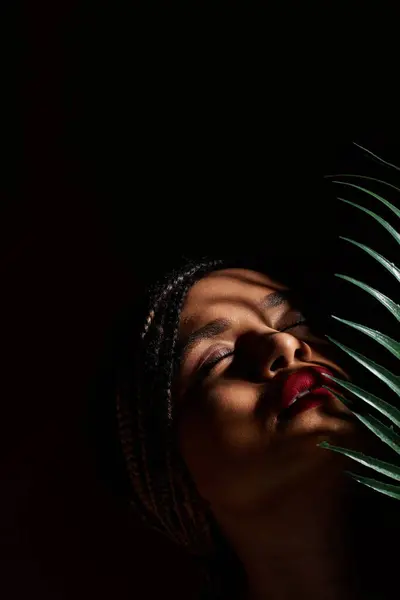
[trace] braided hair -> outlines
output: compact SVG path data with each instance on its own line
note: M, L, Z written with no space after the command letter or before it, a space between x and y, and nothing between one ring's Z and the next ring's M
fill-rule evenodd
M149 289L141 324L135 326L136 333L128 332L128 350L124 361L119 361L116 390L117 431L122 451L123 460L129 480L129 503L144 524L185 549L197 561L204 580L203 598L233 597L245 590L246 576L239 560L220 531L208 504L199 494L175 441L175 415L171 386L179 361L177 340L181 313L187 293L195 282L214 270L232 267L245 267L265 271L265 265L255 257L244 259L233 257L222 259L204 259L197 261L187 261L182 268L174 270ZM288 263L275 257L268 269L269 275L279 274L279 280L288 273Z
M127 364L119 370L116 398L117 417L119 437L131 486L130 505L145 524L188 551L198 563L204 577L204 598L220 598L232 582L232 573L239 570L230 570L229 580L223 581L224 566L237 560L219 531L209 506L200 496L187 468L174 443L174 407L171 395L171 387L179 359L177 341L181 311L188 291L197 280L211 271L233 265L229 260L204 259L197 262L189 261L179 270L175 270L150 289L145 318L138 336L138 341Z

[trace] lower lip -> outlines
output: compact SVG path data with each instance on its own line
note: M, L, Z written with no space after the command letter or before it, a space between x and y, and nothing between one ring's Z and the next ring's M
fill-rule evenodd
M319 406L324 403L327 399L332 397L332 395L329 391L324 388L318 388L298 399L293 406L285 410L283 414L283 418L291 419L298 414L315 407Z

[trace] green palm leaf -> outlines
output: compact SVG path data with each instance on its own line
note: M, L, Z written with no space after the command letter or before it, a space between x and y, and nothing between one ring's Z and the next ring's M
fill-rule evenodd
M359 281L353 278L343 275L339 274L335 274L336 277L343 279L350 282L359 287L370 294L389 310L392 315L400 322L400 305L397 304L385 295L370 286Z
M379 195L361 186L356 185L349 182L343 182L335 180L331 183L335 183L341 185L345 185L359 190L373 197L381 202L387 206L391 211L395 213L397 217L400 217L400 211L394 206L390 202ZM380 223L380 216L378 219ZM375 213L369 213L373 215ZM374 218L377 218L376 214Z
M354 142L353 142L355 146L356 146L374 158L379 162L382 164L392 168L400 171L399 167L387 161L386 161L369 150Z
M400 378L381 366L357 352L352 350L329 336L326 336L332 343L336 345L380 379L393 390L396 394L400 396Z
M331 179L339 177L351 177L361 179L368 181L373 181L382 185L384 185L393 189L398 192L400 192L400 188L397 187L390 183L380 179L373 177L357 174L334 174L336 175L331 175L323 176L327 179Z
M349 242L359 247L369 254L382 265L400 282L400 270L392 263L380 254L365 245L345 237L339 235L339 238Z
M338 197L339 200L344 202L361 210L370 215L386 229L400 245L400 234L385 220L375 213L364 207L356 203Z
M331 315L334 319L349 326L354 328L370 337L383 346L397 358L400 359L400 343L385 335L378 331L369 328L360 324L336 317L335 315Z
M400 436L392 429L384 424L369 413L362 414L354 409L349 401L345 397L331 389L327 388L344 404L350 408L355 416L371 431L383 442L393 449L396 453L400 454Z
M358 482L384 494L396 499L400 499L400 486L398 486L381 482L355 474L351 472L346 472L351 476Z
M338 453L345 455L362 464L395 480L400 481L400 466L392 465L386 462L364 455L363 453L350 450L332 445L328 442L324 441L318 445L323 448L330 449Z
M327 385L322 386L330 391L353 412L356 418L385 444L389 446L396 454L400 456L400 436L392 427L400 428L400 410L366 390L351 382L327 375L327 377L389 419L391 425L387 426L369 412L357 410L353 402ZM396 395L400 397L400 377L391 372L354 349L347 346L329 336L326 336L330 341L389 387ZM400 482L400 463L391 464L352 450L322 442L318 446L322 448L342 454L374 471ZM336 320L345 326L355 329L366 335L389 351L395 358L400 359L400 343L391 337L365 325L331 315ZM383 305L397 321L400 321L400 306L378 290L348 275L335 274L335 276L344 279L371 295ZM353 473L347 472L357 482L390 497L400 500L400 485L393 485ZM340 238L356 245L378 262L400 282L400 269L376 251L365 245L345 237ZM400 244L400 234L384 219L373 211L344 198L338 199L368 214L382 227ZM400 218L400 210L380 195L362 186L337 180L339 176L332 182L363 192L388 207L396 216ZM371 177L353 174L348 177L357 177L366 181L371 180L395 189L400 192L399 188L387 182ZM400 171L400 168L386 161L359 145L355 144L382 164Z
M327 374L325 376L337 383L374 408L379 412L384 415L393 423L398 427L400 427L400 410L388 403L382 400L373 394L362 389L358 386L347 381L342 380ZM336 391L325 385L322 385L327 389L336 395Z

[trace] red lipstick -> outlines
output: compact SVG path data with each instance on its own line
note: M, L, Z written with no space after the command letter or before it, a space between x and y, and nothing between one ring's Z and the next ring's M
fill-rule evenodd
M283 417L291 417L299 413L324 403L329 398L333 395L321 386L326 383L333 388L332 381L324 377L324 373L334 376L334 373L325 367L314 366L312 367L306 367L295 371L290 374L283 383L281 395L281 406L283 410Z

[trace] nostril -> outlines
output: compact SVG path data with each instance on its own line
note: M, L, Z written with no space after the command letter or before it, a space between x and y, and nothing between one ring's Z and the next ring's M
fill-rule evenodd
M280 368L285 366L285 357L281 355L271 364L270 369L272 371L274 371Z
M302 359L302 358L304 354L304 352L302 348L298 348L297 350L296 348L295 354L295 358L297 358Z

